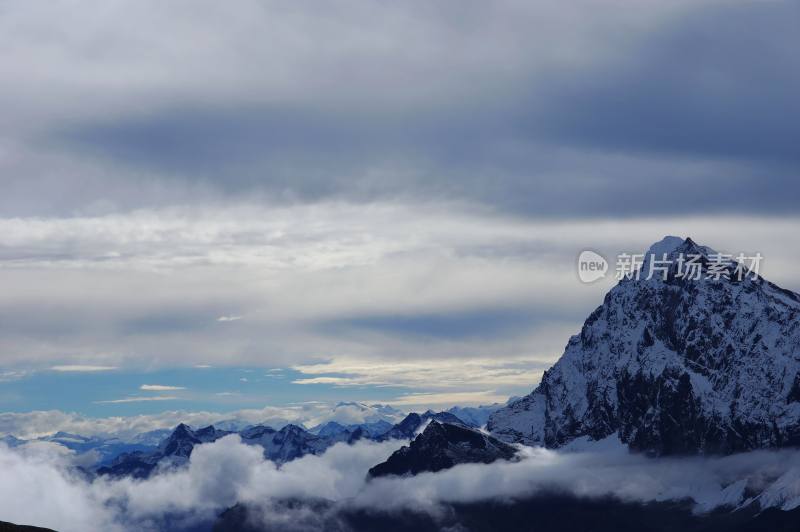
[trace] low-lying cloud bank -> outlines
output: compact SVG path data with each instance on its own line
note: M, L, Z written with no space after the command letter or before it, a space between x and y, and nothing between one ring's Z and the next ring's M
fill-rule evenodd
M0 519L10 521L54 528L61 532L95 530L119 531L136 530L162 530L168 519L171 527L213 520L219 512L239 502L255 504L275 499L316 497L334 500L356 496L363 487L367 469L384 459L399 446L400 442L377 443L365 442L352 446L336 445L321 456L310 455L278 467L263 457L261 447L243 445L238 436L232 435L211 444L197 446L194 450L188 468L160 472L147 480L98 478L91 482L74 470L74 455L59 445L46 443L27 444L12 450L0 444Z
M285 500L326 501L340 509L426 512L435 516L444 505L497 499L509 501L551 492L591 498L612 496L628 502L639 502L693 499L698 513L722 506L738 506L756 492L762 505L788 509L800 506L800 450L761 451L716 458L649 459L612 448L568 453L528 448L522 450L523 459L519 462L459 466L445 472L421 474L415 477L365 480L368 469L386 458L404 442L338 444L320 456L306 456L279 467L263 458L260 448L244 444L234 435L195 448L188 468L163 471L147 480L101 478L91 481L76 471L73 454L54 444L29 444L12 450L0 445L0 519L54 528L63 532L97 529L113 531L173 529L212 521L224 510L238 503L254 508L265 508L271 522L287 519L299 524L308 507L291 508L274 504Z

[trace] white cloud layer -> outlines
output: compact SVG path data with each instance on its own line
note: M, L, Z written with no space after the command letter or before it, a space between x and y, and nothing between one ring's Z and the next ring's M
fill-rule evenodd
M13 450L0 447L0 465L5 473L0 481L0 514L13 521L57 528L64 532L98 529L111 530L155 530L167 515L188 523L213 519L218 512L239 502L259 507L281 499L325 499L340 507L390 510L409 509L436 514L442 504L493 499L517 499L555 490L581 497L614 496L624 501L635 502L695 499L698 511L707 511L724 504L737 504L744 500L745 488L761 493L763 503L789 509L800 503L800 488L795 480L800 472L800 451L760 451L719 458L649 459L612 448L567 452L525 448L521 462L465 465L437 473L425 473L409 478L382 478L366 482L366 470L385 459L402 442L338 444L321 456L307 456L278 467L263 458L260 448L243 445L235 434L211 444L195 447L188 468L161 472L145 481L98 479L91 483L68 472L73 455L54 446L25 447Z
M44 365L56 371L104 371L127 366L243 364L294 367L307 375L297 382L348 385L405 386L419 392L440 393L453 390L518 394L530 389L609 288L610 280L587 286L577 281L573 265L579 249L595 249L607 255L643 250L666 234L688 235L723 251L762 252L764 276L791 289L798 289L795 273L800 254L786 245L800 229L796 218L715 217L645 218L626 220L530 220L494 215L455 205L421 206L379 202L368 207L343 203L320 203L313 206L263 207L189 207L141 211L97 217L0 219L3 235L0 317L4 372L23 372ZM220 322L220 308L231 309L226 322ZM24 287L41 287L35 294Z

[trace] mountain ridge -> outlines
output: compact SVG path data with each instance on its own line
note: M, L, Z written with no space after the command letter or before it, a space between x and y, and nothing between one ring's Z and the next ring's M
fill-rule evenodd
M800 445L800 296L757 276L747 275L739 281L732 261L724 267L727 277L695 280L682 275L673 261L665 278L624 278L606 294L603 303L590 314L579 333L571 337L561 358L546 372L532 393L493 413L486 428L505 441L557 448L583 435L598 440L616 433L630 449L657 455L709 453L726 454L754 449ZM701 254L701 273L709 274L714 251L687 238L668 253L668 259L690 254Z
M413 475L423 472L436 472L466 463L491 463L497 460L512 460L518 452L516 448L480 431L461 423L452 423L431 418L424 430L407 445L394 452L387 460L371 468L368 473L370 478L394 475Z

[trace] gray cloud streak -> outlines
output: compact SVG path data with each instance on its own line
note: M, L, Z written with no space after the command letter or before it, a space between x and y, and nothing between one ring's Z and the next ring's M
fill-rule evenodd
M10 4L3 44L30 49L26 62L11 61L0 74L17 102L9 119L16 125L1 141L0 169L12 179L0 212L36 214L110 211L178 202L240 201L244 198L305 203L333 199L370 203L377 200L426 201L454 197L504 212L536 216L564 217L725 212L794 213L798 109L796 98L800 83L791 50L797 49L796 5L789 2L744 3L676 2L572 8L556 2L376 5L372 7L337 1L324 12L301 2L286 10L272 3L246 2L225 11L210 3L187 18L186 3L152 8L121 1L59 33L59 55L37 40L72 4L65 1L50 7L46 17L34 5ZM20 91L33 82L51 90ZM92 92L92 107L81 103Z

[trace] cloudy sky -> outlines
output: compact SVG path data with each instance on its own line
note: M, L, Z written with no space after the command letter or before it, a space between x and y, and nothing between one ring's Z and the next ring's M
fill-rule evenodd
M0 1L0 181L0 411L63 410L102 417L175 409L223 411L316 401L381 401L404 409L486 403L529 392L614 281L580 284L574 262L580 250L640 252L667 234L684 235L723 251L764 254L763 275L787 288L800 291L796 276L800 155L800 65L797 3L772 1L521 2L238 2L109 0L101 1Z

